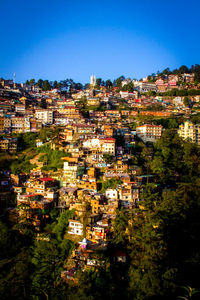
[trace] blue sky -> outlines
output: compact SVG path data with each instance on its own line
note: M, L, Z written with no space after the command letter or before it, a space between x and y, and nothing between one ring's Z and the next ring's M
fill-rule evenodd
M15 72L17 82L23 82L27 79L33 78L38 79L60 80L70 78L83 83L89 82L90 75L93 74L104 79L114 79L121 75L138 79L154 72L160 71L167 67L173 69L184 64L188 66L200 62L200 49L199 18L200 4L198 0L182 1L177 0L171 1L145 1L128 1L96 1L40 0L19 1L15 0L6 1L0 0L1 13L0 22L1 33L0 38L0 77L11 78Z

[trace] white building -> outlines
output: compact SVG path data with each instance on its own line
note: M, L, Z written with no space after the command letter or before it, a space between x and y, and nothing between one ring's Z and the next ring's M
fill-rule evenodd
M106 198L114 200L117 200L118 198L118 190L116 189L107 189L105 193L106 194Z
M76 235L81 236L83 233L83 224L76 220L69 220L69 225L68 234Z
M93 74L90 78L90 85L94 87L96 83L96 78Z
M53 111L49 110L41 109L37 110L36 109L35 115L36 119L42 121L43 124L53 124Z
M83 147L91 149L95 149L100 151L104 153L108 153L112 155L115 155L115 139L113 138L91 138L93 139L89 139L83 142Z
M154 125L147 124L140 126L136 127L136 133L143 141L144 142L154 142L161 137L162 133L162 126L160 125Z
M134 81L134 86L138 92L142 93L150 91L152 91L156 92L157 90L156 84L147 82Z

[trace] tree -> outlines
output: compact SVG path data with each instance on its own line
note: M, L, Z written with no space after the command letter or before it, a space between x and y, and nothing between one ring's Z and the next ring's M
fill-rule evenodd
M60 241L62 241L67 230L68 226L68 220L74 216L74 210L64 210L66 211L62 212L60 216L56 225L54 226L53 231L56 235L57 239Z
M165 68L167 69L164 69L162 73L168 75L171 73L169 68Z
M184 101L183 99L184 104L186 107L190 106L190 99L188 97L184 97Z
M183 65L179 68L179 72L180 74L189 73L189 70L187 66Z
M114 156L108 153L106 153L103 155L103 159L104 159L106 163L112 163L113 161Z
M43 90L46 91L50 90L51 88L51 86L48 80L44 80L43 85Z
M53 86L55 89L58 88L58 82L55 80L53 84Z
M154 146L155 148L155 154L153 160L151 164L151 168L154 174L155 174L159 177L159 181L166 184L173 184L178 178L179 174L181 174L183 165L182 166L181 160L182 162L183 149L182 142L180 138L176 133L174 130L166 130L163 134L161 138L157 141L156 142Z
M32 262L34 266L34 270L32 284L32 295L36 296L40 298L44 297L44 294L46 299L57 299L57 295L59 294L59 289L61 282L61 273L63 262L64 257L61 255L58 242L52 238L49 242L43 241L36 241L35 245L33 249L33 255Z
M35 83L35 79L31 79L29 82L30 85L34 85Z
M185 296L178 296L178 299L189 300L195 299L194 298L193 296L200 293L200 290L199 290L195 288L191 288L190 286L184 287L185 286L181 287L184 289L186 293Z
M96 85L98 85L100 87L102 84L102 78L97 78L96 81Z
M106 81L106 87L110 89L112 87L112 83L110 79L109 79L107 80Z
M122 208L121 210L119 210L114 221L113 232L113 243L121 247L126 248L127 246L128 236L127 232L129 216L128 215Z
M124 76L119 76L121 77L118 77L115 81L117 87L121 88L121 82L126 79L125 78Z
M44 81L41 79L40 78L36 84L38 87L42 88L43 86Z

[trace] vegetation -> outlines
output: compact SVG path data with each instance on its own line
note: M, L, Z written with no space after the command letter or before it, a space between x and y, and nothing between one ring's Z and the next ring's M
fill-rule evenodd
M102 181L102 183L101 192L105 192L106 190L106 189L110 188L114 189L118 186L116 185L120 185L122 182L122 181L116 178L114 178L104 181Z
M59 169L63 167L63 160L60 158L65 157L70 155L69 153L64 151L65 150L57 150L59 149L52 150L49 143L48 145L42 146L38 149L38 153L46 153L41 156L40 155L39 161L44 162L44 167L43 165L42 170L47 171L54 170L52 171L57 171L57 169Z

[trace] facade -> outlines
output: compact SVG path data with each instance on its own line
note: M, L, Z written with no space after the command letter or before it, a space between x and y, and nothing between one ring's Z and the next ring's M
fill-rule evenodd
M42 121L43 124L53 124L53 111L49 110L36 110L35 115L36 119Z
M84 165L78 162L78 158L74 158L68 157L67 157L65 162L64 160L63 177L63 182L68 183L76 183L78 177L82 175L84 172Z
M76 235L81 236L83 233L83 224L81 222L74 220L70 219L72 220L69 220L69 225L68 234Z
M9 137L2 137L0 140L0 151L2 152L6 152L13 153L17 151L17 145L18 141L17 138Z
M147 82L135 82L134 85L137 90L141 93L147 92L150 91L155 91L156 93L157 89L156 84Z
M187 121L185 123L180 125L178 131L178 135L184 139L188 139L192 142L197 144L200 145L200 124L196 124L196 125L191 122Z
M90 78L90 85L94 87L96 83L96 78L93 74Z
M154 125L147 124L140 126L136 127L136 132L139 137L145 142L154 142L161 137L162 133L162 126L160 125Z

